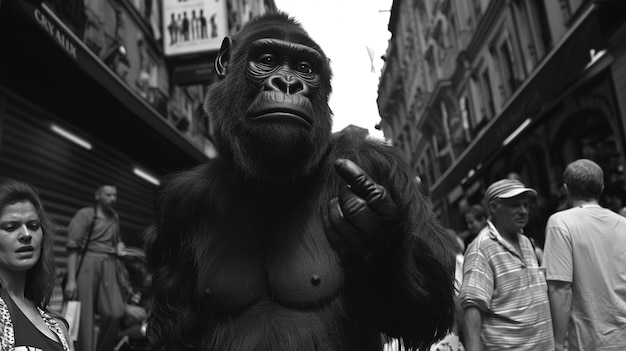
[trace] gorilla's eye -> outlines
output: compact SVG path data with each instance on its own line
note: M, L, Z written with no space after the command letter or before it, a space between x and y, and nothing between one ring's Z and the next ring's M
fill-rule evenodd
M302 73L309 74L313 73L313 68L307 63L299 63L295 68L295 70Z
M256 61L259 63L268 66L276 66L278 63L278 59L274 56L270 54L267 54L262 56Z

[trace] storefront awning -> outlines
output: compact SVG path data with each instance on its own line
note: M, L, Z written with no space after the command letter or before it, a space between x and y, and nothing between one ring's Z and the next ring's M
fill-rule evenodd
M147 125L188 155L198 162L204 162L209 159L200 148L196 147L187 137L168 122L166 116L163 116L128 86L83 43L46 5L43 1L22 0L15 2L16 7L45 32L49 35L50 39L85 72L108 91L136 116Z

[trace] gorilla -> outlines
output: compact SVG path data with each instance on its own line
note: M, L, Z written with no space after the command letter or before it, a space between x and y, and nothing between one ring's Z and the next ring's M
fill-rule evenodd
M398 338L410 349L424 348L444 336L452 324L454 304L454 257L416 179L416 175L397 150L381 141L331 133L332 113L328 105L332 74L327 56L296 20L281 12L271 12L251 20L237 35L224 39L214 65L220 80L208 88L204 107L213 120L219 156L205 164L168 176L160 187L155 202L157 222L145 248L153 274L154 295L147 327L152 350L287 351L382 350L385 338Z

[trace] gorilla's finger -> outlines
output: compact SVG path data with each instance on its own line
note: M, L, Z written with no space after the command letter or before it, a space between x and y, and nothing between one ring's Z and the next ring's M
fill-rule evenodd
M361 236L366 236L361 238L361 240L366 240L378 230L380 225L380 214L374 213L366 201L354 193L351 188L346 186L341 191L339 197L339 205L345 219L346 220L362 233Z
M339 175L348 183L355 193L367 201L368 203L373 200L382 195L380 190L384 191L384 189L371 179L368 174L352 161L347 159L337 159L335 163L335 167Z
M350 186L354 193L366 200L368 205L386 215L392 215L395 211L396 207L384 186L378 184L364 171L352 161L347 159L336 159L335 166L338 173Z
M345 216L339 202L339 199L335 198L330 201L328 205L329 215L329 222L332 229L341 239L343 244L346 249L356 249L362 245L362 235L359 230L348 221Z
M339 204L344 217L351 218L368 208L368 204L366 200L357 194L352 188L346 186L341 189L339 196Z

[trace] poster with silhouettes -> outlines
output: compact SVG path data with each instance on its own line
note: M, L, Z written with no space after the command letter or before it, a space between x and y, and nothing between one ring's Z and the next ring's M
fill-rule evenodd
M164 51L166 56L170 56L219 50L222 40L227 34L227 7L226 0L163 0L163 23Z

